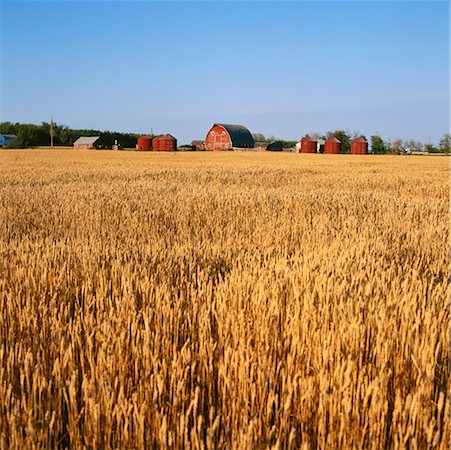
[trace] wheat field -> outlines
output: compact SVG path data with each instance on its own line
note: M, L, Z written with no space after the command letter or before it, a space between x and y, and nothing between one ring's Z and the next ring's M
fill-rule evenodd
M450 441L449 274L449 159L444 157L415 157L278 154L249 152L156 154L135 152L30 150L0 152L0 448L304 448L411 448L447 448Z

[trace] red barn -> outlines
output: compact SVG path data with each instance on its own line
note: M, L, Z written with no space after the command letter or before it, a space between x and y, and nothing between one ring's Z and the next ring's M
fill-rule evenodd
M311 136L306 136L305 138L301 140L301 153L317 153L317 141L310 137Z
M152 141L152 146L154 151L176 151L177 149L177 141L172 135L168 134L164 135L161 135L157 137L155 137Z
M231 150L234 148L254 148L254 140L251 134L247 128L241 125L219 124L214 124L207 134L205 141L205 150L220 150L224 151Z
M368 152L368 143L364 136L360 136L352 141L350 146L351 154L367 154Z
M341 150L341 141L339 141L336 137L332 136L325 142L324 149L324 154L340 154Z

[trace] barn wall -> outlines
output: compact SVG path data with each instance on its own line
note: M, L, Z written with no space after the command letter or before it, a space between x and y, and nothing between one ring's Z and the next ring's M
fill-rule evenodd
M232 150L232 141L227 131L222 127L218 125L214 125L208 133L205 142L205 150L222 151Z
M94 147L90 144L74 144L74 149L90 149Z

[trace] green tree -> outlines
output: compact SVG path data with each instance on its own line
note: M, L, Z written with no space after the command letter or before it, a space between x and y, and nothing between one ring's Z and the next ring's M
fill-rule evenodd
M450 153L451 143L451 134L447 133L442 138L439 143L439 149L444 153Z
M373 153L376 154L385 154L387 151L387 146L383 139L378 135L374 135L370 137L371 141L371 148Z
M432 144L429 143L424 146L424 150L429 153L439 153L440 151L440 149L439 149Z
M334 131L329 131L327 134L328 138L332 136L333 136L338 139L341 143L341 153L350 153L350 144L351 140L350 135L347 131L343 130L336 130Z

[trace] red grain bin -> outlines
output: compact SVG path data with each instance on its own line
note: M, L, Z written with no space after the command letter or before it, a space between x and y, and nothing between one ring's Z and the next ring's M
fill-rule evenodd
M350 145L351 154L367 154L368 152L368 143L366 139L362 136L360 136L352 141Z
M143 136L139 136L137 142L137 150L140 151L149 151L151 148L151 142L152 140L150 136L146 135L141 135Z
M164 135L162 135L155 138L152 141L153 150L156 151L176 151L177 149L177 141L172 135L168 134Z
M332 136L325 142L324 149L324 154L340 154L341 152L341 141L339 141L336 137Z
M317 141L310 137L311 136L306 136L305 138L301 140L301 153L317 153Z

